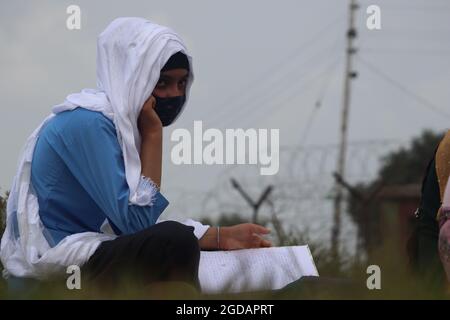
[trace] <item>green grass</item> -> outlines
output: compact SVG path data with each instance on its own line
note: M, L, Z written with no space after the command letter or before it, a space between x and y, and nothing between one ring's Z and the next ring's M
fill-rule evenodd
M348 258L336 260L331 259L329 250L311 245L314 257L322 280L318 282L309 280L303 283L299 283L282 291L267 291L237 294L227 294L203 295L197 292L189 285L178 283L162 283L138 290L134 288L125 280L104 291L100 291L94 287L84 287L80 290L68 290L65 286L65 279L43 284L39 290L28 292L26 296L7 296L3 282L0 288L1 298L50 299L178 299L194 300L199 299L237 299L241 300L252 299L388 299L446 299L450 297L444 290L444 286L434 286L422 280L409 269L403 254L397 250L395 245L387 244L372 254L369 261L359 262L355 259ZM369 275L365 272L370 264L377 264L381 270L381 290L369 290L365 284Z
M40 284L39 288L28 290L19 295L11 295L8 291L4 280L0 279L0 299L178 299L305 299L446 299L450 298L443 284L427 281L409 269L404 252L395 241L385 241L383 246L376 249L366 261L361 257L355 257L345 252L341 252L340 256L334 257L331 253L330 249L319 243L315 243L304 233L291 233L282 245L290 245L309 244L315 262L321 277L319 282L315 281L307 281L303 283L298 283L282 291L270 291L236 294L203 295L197 292L191 287L185 284L177 283L165 283L151 286L138 290L130 285L129 281L124 280L116 283L109 289L101 291L94 287L82 286L81 290L67 290L65 278L57 279L51 282ZM381 290L369 290L365 284L369 276L366 271L369 265L378 265L381 270ZM4 213L5 198L1 198L0 209Z

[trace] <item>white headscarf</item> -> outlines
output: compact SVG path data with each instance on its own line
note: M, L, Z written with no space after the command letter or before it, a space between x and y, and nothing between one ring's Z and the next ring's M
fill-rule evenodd
M114 122L125 165L126 178L130 191L130 204L145 205L147 197L139 196L138 187L141 176L141 166L139 154L140 146L140 136L137 126L137 120L144 103L150 96L160 76L160 71L172 55L180 51L187 55L190 65L190 71L186 91L186 102L182 108L186 105L193 80L192 59L179 36L172 30L141 18L127 18L116 18L99 36L97 42L97 89L85 89L78 93L68 95L63 103L52 107L53 114L49 115L27 140L14 179L7 205L7 225L1 243L0 257L5 268L4 277L10 275L43 279L55 274L64 272L67 265L83 265L95 251L102 241L113 239L115 235L92 232L76 233L65 238L52 249L43 235L44 228L39 216L39 207L37 197L30 182L32 159L35 145L42 127L57 113L81 107L102 113Z

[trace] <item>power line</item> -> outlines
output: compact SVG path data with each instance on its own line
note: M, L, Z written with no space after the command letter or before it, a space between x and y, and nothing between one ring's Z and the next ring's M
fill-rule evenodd
M227 109L231 116L230 118L227 114L225 121L225 126L230 123L235 124L235 121L245 119L242 114L248 114L248 112L257 109L257 117L262 115L261 106L266 106L269 100L273 101L275 96L276 97L280 96L280 93L286 91L297 84L299 80L306 77L308 73L303 72L298 75L299 71L296 69L300 69L306 66L314 65L313 61L322 56L330 57L329 52L333 52L338 49L340 42L338 38L332 46L321 50L317 53L313 54L310 58L299 65L293 65L293 67L289 69L287 73L282 76L280 80L276 81L277 78L273 76L269 77L274 83L273 85L253 87L254 88L258 88L260 92L262 91L265 95L260 94L257 92L252 95L247 95L247 97L237 102L232 109ZM220 117L216 117L211 121L213 122L220 119L223 127L224 121ZM290 78L292 74L293 79Z
M309 74L304 74L295 81L290 81L288 86L283 87L281 90L270 90L264 98L263 100L261 96L259 100L263 102L258 104L258 101L251 103L245 105L245 107L241 108L239 114L235 114L233 118L227 119L226 124L234 123L235 120L240 119L248 119L248 114L256 110L258 111L256 115L251 118L254 122L258 120L265 115L267 115L270 109L276 106L281 108L286 106L287 102L291 100L307 89L311 85L317 80L329 73L329 70L336 66L341 58L338 57L329 65L325 69L299 85L298 81L305 77ZM280 102L274 103L275 97L280 96L280 92L284 92L291 87L293 87L296 89L294 93L288 96ZM271 103L268 103L270 99ZM268 98L272 97L271 99Z
M447 36L449 32L442 32L438 35L436 32L427 34L424 33L420 34L419 33L415 34L408 33L405 29L405 32L395 31L390 31L386 27L384 33L374 33L369 35L372 40L378 37L384 39L395 39L396 43L400 42L411 42L418 41L421 43L428 43L432 45L437 44L442 45L447 44L442 40L443 36Z
M401 48L403 49L395 48L361 48L360 51L365 54L392 54L425 55L440 55L448 57L450 55L450 51L430 50L417 49L413 49Z
M408 10L418 10L422 11L429 10L434 10L437 12L444 10L450 10L450 8L448 0L442 0L442 3L440 3L436 0L434 2L431 6L424 4L423 0L419 0L419 3L414 3L410 0L408 0L406 4L402 5L402 4L392 2L387 5L383 3L378 4L382 10L390 11L391 10L395 11L400 10L404 12ZM361 2L368 2L364 5L372 4L373 1L369 0L361 0ZM430 4L430 1L427 3Z
M357 55L358 62L359 60L364 66L384 80L402 92L410 97L423 106L429 109L438 114L447 118L450 118L450 113L448 113L427 99L417 94L413 91L408 88L385 73L380 69L371 63Z
M305 147L307 138L312 127L313 123L316 118L316 116L321 108L322 108L323 100L326 94L336 67L338 64L337 62L331 69L329 75L326 79L317 98L313 108L310 114L306 123L306 126L300 139L298 146L294 148L298 150ZM290 168L295 168L295 154L294 152L289 163Z
M298 96L299 93L301 93L316 81L319 80L325 76L330 74L336 67L339 63L341 59L340 55L337 58L328 65L326 67L324 70L315 75L311 78L303 83L301 86L297 87L297 89L293 95L289 96L279 104L281 108L287 105L287 102Z
M323 101L328 90L333 75L338 63L331 67L333 68L330 71L329 75L325 80L314 105L314 107L307 121L307 125L303 133L302 137L300 141L300 146L301 146L305 145L306 141L307 138L312 127L312 125L318 112L322 107Z
M321 35L336 24L342 20L343 15L339 15L335 20L331 22L321 29L315 34L306 41L299 46L292 52L290 54L268 69L267 69L256 78L247 85L242 88L238 91L229 96L225 99L223 103L218 106L219 112L216 116L212 121L214 122L221 119L222 116L230 112L229 105L233 105L234 100L240 99L247 94L253 89L255 89L253 83L262 79L272 79L274 74L280 71L283 65L292 64L293 59L298 58L298 54L300 50L304 51L311 47L311 45L318 41L318 40L322 39Z
M409 5L407 6L385 6L383 5L379 7L381 7L383 11L388 13L391 12L396 12L400 11L404 12L411 11L420 11L420 13L441 13L443 12L449 14L448 10L450 10L450 6L428 6L430 7L424 6L418 7Z
M273 84L267 83L267 85L252 87L255 89L259 89L259 92L255 92L235 102L232 108L227 108L228 114L232 114L230 118L227 114L226 122L233 122L236 120L242 119L242 114L246 113L250 110L254 110L254 108L266 103L269 99L281 95L279 94L286 91L297 84L299 80L306 77L309 74L304 72L299 75L299 70L305 67L312 65L314 61L323 56L327 57L328 53L331 48L327 48L326 50L321 50L321 52L312 56L301 64L297 65L292 68L278 80L273 75L271 78ZM212 122L220 120L223 123L224 114L213 119Z

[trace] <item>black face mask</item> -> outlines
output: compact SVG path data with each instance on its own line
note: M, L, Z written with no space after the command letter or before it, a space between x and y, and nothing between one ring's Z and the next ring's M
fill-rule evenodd
M185 95L179 96L166 98L162 98L154 96L156 101L155 110L161 121L163 126L167 126L171 124L175 119L179 113L186 99Z

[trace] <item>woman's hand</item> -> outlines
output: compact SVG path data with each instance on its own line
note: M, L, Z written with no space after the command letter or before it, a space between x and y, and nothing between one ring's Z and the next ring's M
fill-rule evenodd
M161 185L162 150L162 124L154 109L155 105L155 99L152 95L145 103L138 118L138 127L141 137L141 148L140 152L141 170L142 175L151 179L159 188Z
M154 99L153 94L145 103L142 109L138 118L138 128L141 136L145 136L151 134L158 133L162 131L162 124L160 119L154 109L156 102L155 97Z
M263 238L262 235L269 234L270 230L260 225L249 223L245 223L227 227L220 227L220 250L227 250L246 249L251 248L270 247L272 246L271 242Z

